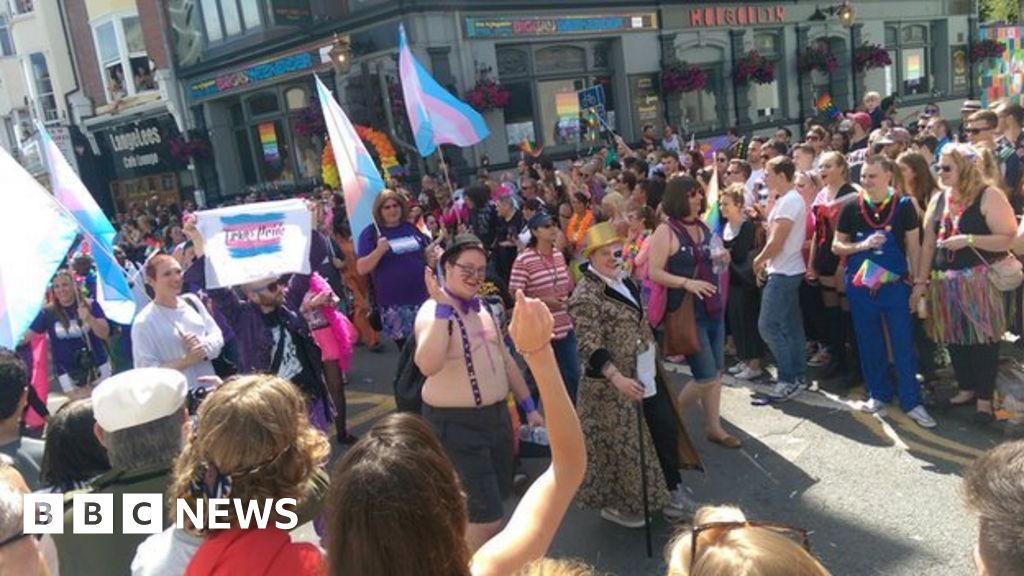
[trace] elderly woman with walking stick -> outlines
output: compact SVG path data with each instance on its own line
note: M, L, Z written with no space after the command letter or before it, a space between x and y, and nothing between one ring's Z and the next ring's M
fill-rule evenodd
M639 287L622 269L622 241L610 223L601 223L587 230L582 277L568 303L579 340L579 351L585 372L579 386L577 405L590 459L586 480L579 493L579 501L584 507L600 509L602 518L625 527L638 528L645 526L645 509L660 509L667 518L675 520L691 514L696 506L684 495L679 468L699 468L699 459L682 426L660 371L657 347L643 308Z

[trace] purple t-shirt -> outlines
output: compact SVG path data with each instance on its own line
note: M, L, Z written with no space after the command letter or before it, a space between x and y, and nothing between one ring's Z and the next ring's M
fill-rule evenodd
M398 226L391 228L381 227L380 232L390 242L391 250L382 257L372 274L375 300L378 307L399 306L418 306L427 300L428 296L424 280L424 271L426 264L424 248L430 243L429 239L412 225L404 222ZM361 233L357 246L358 257L363 257L371 253L376 247L378 237L376 228L369 226Z
M62 324L54 312L47 308L43 309L30 326L31 331L41 334L46 333L49 339L54 361L58 374L68 374L78 368L76 364L76 354L86 346L82 331L82 327L88 334L94 360L97 367L107 362L107 354L102 340L91 331L87 323L77 321L77 308L73 306L62 310L67 321L67 328ZM90 305L90 311L93 317L100 319L106 318L102 310L94 300Z

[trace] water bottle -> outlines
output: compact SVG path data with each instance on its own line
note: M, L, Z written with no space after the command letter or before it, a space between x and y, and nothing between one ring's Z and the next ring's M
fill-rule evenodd
M710 251L712 259L712 265L713 273L717 275L723 272L726 266L722 260L725 250L723 240L717 235L713 235L710 241Z

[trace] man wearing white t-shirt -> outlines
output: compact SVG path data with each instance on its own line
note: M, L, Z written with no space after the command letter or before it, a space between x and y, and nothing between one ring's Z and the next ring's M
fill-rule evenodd
M760 276L767 275L762 295L762 303L758 325L760 333L776 360L778 369L777 383L769 396L773 401L786 401L806 389L806 341L799 302L799 290L806 270L802 250L806 237L806 204L794 187L795 165L789 157L779 156L768 161L765 166L765 181L768 188L778 197L768 217L768 242L754 261L754 270Z

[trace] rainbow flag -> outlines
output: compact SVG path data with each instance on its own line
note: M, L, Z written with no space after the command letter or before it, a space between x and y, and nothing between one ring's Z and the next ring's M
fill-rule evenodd
M0 174L4 174L4 184L0 194L8 208L0 211L0 242L5 248L0 251L0 346L13 350L20 344L22 338L44 303L43 297L53 274L61 264L76 238L78 226L73 217L28 173L0 146Z
M42 124L38 123L38 129L42 145L49 167L52 188L56 199L77 221L88 243L97 268L96 300L107 317L118 324L130 325L136 313L136 304L124 270L118 263L113 254L113 242L116 232L113 226L65 158Z
M865 287L871 290L877 290L881 285L898 281L900 276L875 263L871 259L866 259L860 267L852 280L853 286Z
M385 189L385 184L379 171L365 145L358 135L353 125L325 85L317 76L316 81L318 94L343 190L345 208L351 225L352 237L358 239L363 230L374 224L373 220L372 207L376 197Z
M544 147L535 148L531 142L527 138L523 138L519 145L519 148L521 152L534 158L539 157L543 152Z
M439 144L454 144L461 147L471 146L483 140L490 134L482 116L467 104L459 100L443 88L416 59L408 45L404 25L399 25L400 50L399 61L399 71L406 110L417 148L422 156L427 156L435 151Z
M835 120L841 118L842 114L836 106L830 94L827 92L819 96L815 103L815 108L827 116L831 120Z

